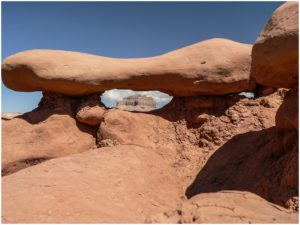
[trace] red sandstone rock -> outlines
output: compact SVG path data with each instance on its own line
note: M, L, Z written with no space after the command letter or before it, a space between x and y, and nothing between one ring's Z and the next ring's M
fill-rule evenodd
M249 80L251 46L220 39L209 40L156 57L144 59L114 59L73 52L42 50L24 51L4 60L2 68L3 81L10 88L20 91L44 90L44 96L37 109L18 118L3 122L3 162L2 222L9 223L138 223L147 222L202 223L298 223L298 95L297 91L298 71L298 3L288 2L276 10L253 48L251 75L257 83L274 88L258 87L259 99L249 99L239 96L224 95L254 89L254 85ZM176 96L205 95L223 95L213 96L174 97L171 103L162 109L147 113L131 113L116 109L107 110L99 103L97 95L82 97L68 97L63 95L79 96L101 92L113 88L128 88L136 90L160 90ZM88 150L94 143L95 129L79 123L99 126L97 138L98 150ZM284 91L280 90L274 93L276 87L285 87L294 89L282 100Z
M284 152L293 151L291 150L297 151L298 147L298 125L299 121L298 102L298 90L291 90L285 94L285 97L283 102L279 108L276 114L276 128L277 132L276 143L276 147L273 152L277 155L283 154Z
M220 224L225 223L298 223L298 214L292 212L288 210L271 203L252 193L239 191L220 191L222 192L200 194L183 203L182 207L174 211L166 212L153 216L147 220L147 222L158 223L205 223L203 224L212 223Z
M287 93L285 98L282 104L279 108L276 114L276 129L280 132L294 130L298 131L298 125L299 121L298 120L299 116L298 109L298 91L289 91L291 92Z
M15 118L8 121L2 120L2 175L8 174L24 167L30 166L33 163L49 159L81 152L85 151L95 146L95 139L93 135L93 131L89 128L79 124L76 124L76 120L68 115L51 115L43 121L36 123L31 123L23 118Z
M2 64L2 78L3 82L7 87L17 91L49 91L61 93L66 95L77 96L98 93L115 88L147 91L148 90L158 90L172 95L181 96L187 96L203 94L221 95L231 93L237 93L249 89L253 89L253 85L249 83L251 54L251 45L243 44L224 39L210 39L156 57L135 59L120 59L98 56L76 52L52 50L33 50L21 52L11 56L5 59Z
M110 148L103 148L69 156L51 160L2 178L2 223L143 223L148 216L172 208L176 208L183 194L176 174L164 159L150 149L129 145Z
M78 111L76 115L76 119L80 122L84 124L90 125L92 126L99 125L103 119L103 116L105 112L105 110L103 107L97 106L91 107L87 106L83 108L82 108Z
M2 120L2 176L11 173L23 168L49 159L81 152L89 149L95 147L96 143L95 137L96 135L96 129L77 122L74 116L73 107L78 100L69 97L54 93L43 93L43 97L39 104L39 107L32 111L10 120Z
M298 30L298 2L294 1L285 3L276 10L261 33L253 47L252 54L252 58L251 75L257 83L265 85L265 86L281 88L281 87L288 88L296 88L298 85L298 45L299 39Z
M76 119L81 123L93 126L99 125L103 120L103 116L105 112L105 107L101 102L100 104L99 96L97 95L91 95L93 96L89 96L81 97L77 106L76 115Z
M183 201L179 197L185 194L190 198L195 195L208 191L220 191L225 189L246 190L255 193L271 202L297 211L297 155L297 148L274 157L272 144L276 136L275 127L275 114L282 101L281 92L276 92L271 95L254 99L248 99L241 96L219 96L193 97L175 97L168 106L150 113L134 113L115 109L106 111L98 133L98 145L103 146L116 146L112 148L99 148L93 153L85 153L42 162L43 158L39 158L38 152L26 151L25 146L35 146L37 144L25 143L20 151L26 158L38 155L37 160L28 163L40 164L3 177L3 222L54 222L58 221L63 222L143 222L155 215L175 209ZM43 124L48 127L52 123L44 118L68 118L75 124L74 113L71 106L78 104L78 99L46 94L40 104L40 109L26 115L26 119L37 124L29 126L34 128ZM270 214L281 221L291 222L290 216L279 215L276 210ZM66 129L56 127L52 134L60 137L61 141L68 140L69 136L63 136L58 131ZM125 178L126 182L119 190L113 181ZM50 140L56 140L48 135L47 140L40 138L48 146L56 147ZM275 104L270 108L259 104L264 99ZM194 123L192 117L196 116L207 119L201 123ZM138 197L140 184L144 192L141 202ZM55 150L49 148L46 153L57 157ZM152 196L161 199L160 204L152 201ZM70 113L66 115L48 116L52 111L57 114ZM24 139L15 129L10 135L18 135ZM131 167L140 172L136 173L126 169ZM110 198L110 196L122 196L120 200ZM145 182L139 183L139 178L148 178ZM46 205L42 200L43 196L48 196ZM23 206L30 201L32 203L28 209ZM69 148L65 155L75 153ZM60 124L58 125L73 128L70 124ZM2 153L10 157L10 152L6 151ZM125 147L128 144L142 147ZM79 147L78 142L75 142L73 148ZM7 128L3 127L3 133L7 133ZM67 135L78 136L72 132ZM71 193L77 193L78 199ZM216 218L211 215L211 222ZM144 212L139 213L138 208ZM240 221L238 216L235 221ZM81 144L82 138L78 138Z

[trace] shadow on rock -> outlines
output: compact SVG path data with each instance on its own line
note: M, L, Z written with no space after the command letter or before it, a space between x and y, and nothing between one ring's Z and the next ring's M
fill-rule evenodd
M26 159L10 163L3 168L2 168L1 172L1 176L6 176L12 174L28 167L33 166L48 160L52 158L28 158L30 159Z
M274 140L276 137L276 132L275 127L263 130L241 134L234 137L216 151L209 159L204 167L199 173L191 185L186 189L186 196L190 198L198 194L203 193L215 192L223 190L231 190L248 191L256 194L276 204L287 207L298 197L298 150L296 145L289 151L284 153L280 156L274 156L273 150L276 146Z
M72 97L63 95L58 93L48 92L43 92L43 96L39 103L37 108L20 116L16 117L17 118L23 119L29 123L33 125L43 122L47 121L51 116L55 115L68 116L76 121L76 125L80 131L90 134L96 138L97 127L93 126L88 126L85 124L78 122L75 118L78 105L82 106L86 106L93 107L90 100L91 96L83 97ZM98 95L96 95L92 97L94 97Z

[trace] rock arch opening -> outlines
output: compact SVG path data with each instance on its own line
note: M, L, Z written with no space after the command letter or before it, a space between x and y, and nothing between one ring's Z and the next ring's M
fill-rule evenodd
M128 89L113 89L104 92L101 96L101 101L106 107L111 108L120 108L129 111L150 111L161 108L168 104L172 99L173 97L168 94L158 91L135 91Z
M253 92L241 92L237 95L243 96L249 99L251 99L255 98L255 93Z
M2 100L2 119L11 119L18 115L20 115L33 110L37 107L39 102L42 97L42 93L41 91L31 92L19 92L11 90L7 88L3 85L2 88L2 95L9 96L7 97L3 97Z

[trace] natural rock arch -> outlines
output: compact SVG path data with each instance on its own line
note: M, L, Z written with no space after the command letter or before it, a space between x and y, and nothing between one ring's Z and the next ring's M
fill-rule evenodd
M123 89L142 90L146 91L155 90L161 91L174 96L215 95L221 95L240 92L254 89L254 84L250 80L251 45L238 43L230 40L222 39L211 39L155 57L132 59L122 59L105 57L76 52L53 50L33 50L21 52L11 56L5 59L2 64L2 79L5 85L9 88L18 91L47 91L56 92L71 96L80 96L99 93L115 88Z

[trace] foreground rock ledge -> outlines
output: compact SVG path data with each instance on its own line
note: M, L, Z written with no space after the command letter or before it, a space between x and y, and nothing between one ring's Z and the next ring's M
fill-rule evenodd
M111 58L70 51L48 50L31 50L18 53L7 58L3 61L2 68L2 80L7 87L16 91L23 91L27 92L36 91L50 91L72 96L77 96L97 93L116 88L123 89L142 90L146 91L151 90L158 90L176 96L188 96L204 94L215 95L221 95L249 90L254 88L249 84L251 53L251 45L238 43L230 40L222 39L211 39L155 57L134 59L125 59Z
M147 222L152 223L205 223L261 223L298 223L298 214L293 213L288 210L266 201L260 197L252 193L243 191L220 191L220 192L200 194L183 203L181 208L173 211L169 211L155 215L148 219Z
M112 148L105 148L96 151L91 150L83 153L51 160L23 170L3 178L3 194L2 223L142 223L149 216L171 208L175 208L182 194L176 179L176 174L163 158L149 149L136 146L124 145Z

